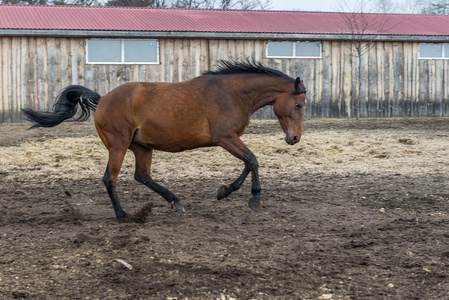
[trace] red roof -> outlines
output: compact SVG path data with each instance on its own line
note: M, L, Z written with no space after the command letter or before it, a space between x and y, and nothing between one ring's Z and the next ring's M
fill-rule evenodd
M359 18L361 14L327 12L285 11L223 10L155 8L84 6L17 5L0 5L0 29L95 30L146 31L208 32L263 33L323 34L350 34L354 32L348 26L344 18ZM370 27L363 33L368 34L405 35L421 35L442 36L449 35L449 16L388 14L364 14L365 22ZM384 24L383 29L379 30L379 24Z

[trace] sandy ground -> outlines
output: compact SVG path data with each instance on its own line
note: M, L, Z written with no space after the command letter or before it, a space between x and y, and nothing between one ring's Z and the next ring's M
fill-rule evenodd
M128 153L119 180L119 195L126 211L135 213L150 202L152 209L145 223L117 223L101 180L106 166L107 152L97 136L92 123L67 123L51 129L26 130L27 124L0 124L0 298L61 299L377 299L449 299L449 119L434 119L352 120L306 120L302 142L292 147L286 144L279 125L273 121L253 121L243 139L259 160L262 189L262 210L258 215L249 209L250 181L227 199L216 201L216 192L219 186L231 183L243 169L242 163L220 148L206 148L175 154L155 152L152 172L154 179L178 195L186 209L184 214L173 211L163 199L133 180L134 158Z

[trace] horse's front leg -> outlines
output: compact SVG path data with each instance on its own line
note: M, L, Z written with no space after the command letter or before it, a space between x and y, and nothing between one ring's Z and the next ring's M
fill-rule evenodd
M221 199L227 196L231 193L239 188L249 173L250 171L252 175L252 193L253 197L249 201L249 205L251 209L257 212L259 211L261 205L260 202L260 196L261 188L258 170L259 165L257 159L254 154L250 151L240 139L237 135L223 140L218 144L236 157L244 161L245 165L245 169L236 181L229 186L225 186L220 188L218 192L217 198Z
M218 191L217 195L217 199L220 200L227 197L228 196L233 192L239 189L243 183L250 171L250 166L246 163L245 162L245 167L243 171L239 177L231 184L227 186L225 185L221 186Z

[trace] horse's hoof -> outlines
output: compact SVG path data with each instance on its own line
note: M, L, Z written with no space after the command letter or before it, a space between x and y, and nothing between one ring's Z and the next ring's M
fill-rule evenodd
M181 205L179 202L174 202L171 204L172 208L173 208L178 211L183 212L185 212L185 210Z
M228 196L227 192L226 191L228 187L226 186L221 186L218 191L217 196L217 200L220 200Z
M258 212L259 212L260 208L261 207L260 200L258 200L254 199L254 197L249 200L249 206L253 211Z
M117 215L116 217L119 223L126 223L133 222L132 219L132 215L128 214L129 213L124 212L124 214Z
M131 215L122 210L121 212L117 212L116 214L116 218L119 220L125 220L130 218L131 216Z

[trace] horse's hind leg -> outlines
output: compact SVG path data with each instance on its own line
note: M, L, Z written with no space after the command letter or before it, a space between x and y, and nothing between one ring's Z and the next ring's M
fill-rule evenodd
M134 153L136 161L135 178L137 181L145 185L155 192L162 196L166 200L170 203L172 207L179 211L184 212L184 208L182 207L179 200L172 192L155 182L151 177L151 172L150 172L152 160L152 156L153 150L140 145L135 143L132 143L129 148Z
M118 177L123 161L126 151L118 151L113 149L109 149L109 160L103 179L103 181L106 187L113 206L114 211L117 219L125 218L129 216L122 208L116 191L117 185L117 181Z

